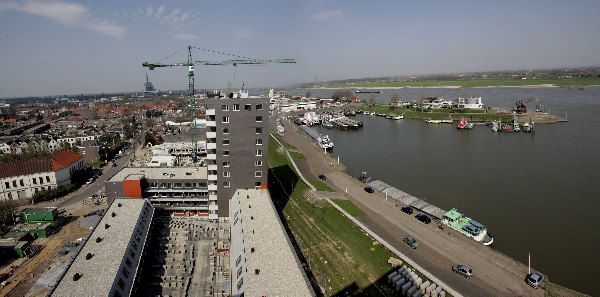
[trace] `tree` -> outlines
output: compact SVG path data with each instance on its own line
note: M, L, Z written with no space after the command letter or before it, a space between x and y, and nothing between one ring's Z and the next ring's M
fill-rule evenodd
M156 122L157 121L153 118L147 118L145 122L145 126L149 129L151 129L155 126Z
M400 98L398 94L396 93L398 92L394 92L390 99L390 105L396 105L400 100Z
M157 144L157 143L156 139L152 136L152 134L148 132L146 132L144 139L144 145L151 143L153 146Z
M310 98L312 95L310 91L308 91L305 93L305 97L307 98Z
M4 233L6 231L12 227L14 223L14 219L15 211L17 206L17 202L13 200L2 200L4 201L0 201L0 232Z
M376 98L374 94L370 94L369 97L369 103L371 106L375 106L375 102Z
M61 141L63 142L60 142L60 147L65 150L70 150L71 146L69 142L65 141Z
M336 101L346 101L350 100L352 93L350 90L346 89L344 90L338 90L333 93L332 98L333 99Z

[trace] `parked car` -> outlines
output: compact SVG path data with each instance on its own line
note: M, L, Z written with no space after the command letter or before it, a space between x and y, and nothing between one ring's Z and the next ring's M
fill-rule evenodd
M402 210L400 211L404 212L408 214L412 214L413 212L413 208L409 206L407 206L400 209Z
M112 167L117 167L117 163L115 161L112 165Z
M88 185L93 183L94 182L94 178L90 178L86 181L86 185L87 183Z
M415 218L422 222L426 224L429 224L431 222L431 218L427 217L429 216L422 214L418 214L420 215L416 215Z
M95 194L93 194L89 196L89 199L93 200L93 199L97 198L97 195Z
M473 270L469 267L465 265L455 265L451 268L454 272L467 278L471 278L473 274Z
M409 235L408 235L402 240L414 249L416 249L417 248L419 244L418 241L411 236Z
M370 187L365 187L364 190L369 193L374 193L374 189Z
M538 288L540 286L544 279L544 276L541 274L537 272L533 272L535 273L528 274L525 279L528 285L529 285L534 288Z
M325 180L327 179L325 175L322 174L318 176L320 178L318 179Z

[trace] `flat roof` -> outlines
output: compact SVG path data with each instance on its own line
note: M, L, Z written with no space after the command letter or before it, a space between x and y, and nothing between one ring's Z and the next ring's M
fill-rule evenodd
M144 175L146 179L189 179L194 180L201 179L207 179L207 167L124 167L107 181L110 182L121 182L131 175Z
M124 290L120 292L121 296L128 296L131 290L132 284L136 274L140 258L143 251L146 236L148 232L154 209L147 199L127 198L129 199L115 199L102 218L58 284L51 296L113 296L112 292L119 278L122 278L126 285ZM127 268L130 275L126 278L120 270L125 259L130 259L130 250L136 254L132 258L132 265ZM137 244L138 249L132 249L130 243L134 242L133 235L137 228L141 239ZM73 280L76 273L80 275L79 279ZM96 238L102 238L98 243ZM89 253L92 257L88 258Z
M253 190L238 190L237 192L240 203L244 233L244 244L246 260L247 274L245 282L245 296L316 296L305 274L289 240L270 197L269 192L265 190ZM257 275L256 269L261 270Z
M57 209L57 207L29 207L19 211L22 212L51 212Z

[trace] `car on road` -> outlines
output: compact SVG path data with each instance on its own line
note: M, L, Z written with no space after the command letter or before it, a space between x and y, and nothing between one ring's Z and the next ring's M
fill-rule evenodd
M413 212L413 208L409 206L408 206L401 208L401 211L408 214L412 214Z
M473 275L473 270L469 267L465 265L455 265L451 267L453 271L454 272L467 278L471 278Z
M322 174L318 176L320 180L326 180L327 179L325 175Z
M538 288L540 286L544 279L544 276L541 274L537 272L535 272L527 275L525 279L528 285L529 285L534 288Z
M117 167L117 163L115 161L112 165L112 167Z
M402 240L414 249L416 249L417 248L419 244L418 241L411 236L409 235L408 235Z
M427 217L429 216L422 214L418 214L420 215L416 215L415 218L422 222L426 224L429 224L431 222L431 218Z
M89 199L93 200L93 199L97 198L97 195L95 194L93 194L89 196Z
M94 178L90 178L86 181L86 185L87 183L88 185L93 183L94 182Z
M369 193L374 193L374 189L371 187L365 187L364 190Z

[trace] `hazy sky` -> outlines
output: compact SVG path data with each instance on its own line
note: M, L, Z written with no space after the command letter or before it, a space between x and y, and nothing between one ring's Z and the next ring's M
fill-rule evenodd
M0 97L12 97L128 91L142 90L146 72L158 90L187 89L187 71L186 67L165 68L149 71L141 66L143 61L155 62L175 52L179 53L163 62L186 62L185 47L189 45L258 59L295 58L298 64L275 64L263 66L240 65L235 72L233 66L197 66L196 71L196 88L225 88L228 82L237 87L245 80L248 87L279 87L301 82L377 76L584 66L600 66L600 1L344 1L340 0L302 1L61 1L0 1ZM194 60L219 60L232 58L195 50L193 54Z

